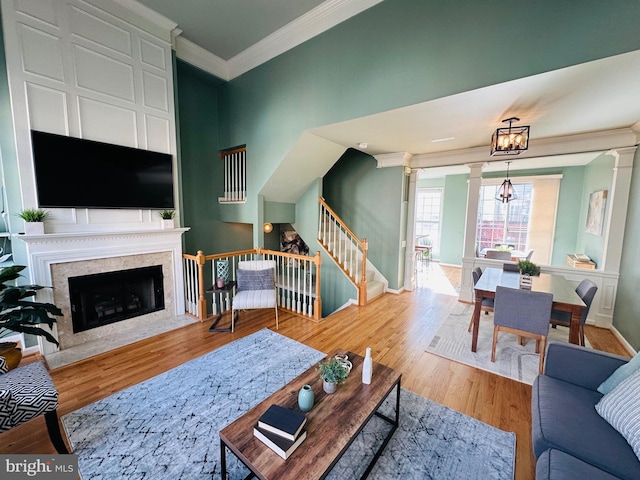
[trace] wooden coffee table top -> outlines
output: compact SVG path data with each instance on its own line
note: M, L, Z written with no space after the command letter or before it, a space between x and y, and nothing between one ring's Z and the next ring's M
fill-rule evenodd
M220 431L220 438L233 453L261 479L300 478L311 479L324 477L337 461L394 387L399 385L401 374L388 367L374 362L371 385L361 383L363 357L343 349L335 349L327 358L346 353L354 366L345 383L340 384L334 394L325 394L316 364L242 416ZM253 429L262 414L272 403L300 411L297 402L299 389L306 384L311 385L315 398L314 408L307 413L307 437L288 459L284 460L253 435Z

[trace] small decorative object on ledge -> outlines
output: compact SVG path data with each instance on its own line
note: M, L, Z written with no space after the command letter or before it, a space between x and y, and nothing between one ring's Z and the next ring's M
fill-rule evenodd
M175 227L174 223L175 211L171 210L164 210L159 212L159 214L162 220L162 228L165 229L172 229Z
M40 235L44 234L44 220L50 217L50 215L48 211L37 209L24 209L19 215L25 222L25 235Z
M348 367L344 365L342 361L334 357L324 362L320 362L318 365L318 369L320 373L320 376L323 380L323 389L326 393L330 394L335 392L337 384L345 381L349 373Z
M527 260L522 260L518 262L518 266L520 273L520 288L530 290L532 287L532 277L540 274L540 267L532 262Z
M217 263L216 267L217 271L217 279L221 279L220 278L224 279L224 281L223 285L227 283L229 279L229 267L228 260L218 260Z

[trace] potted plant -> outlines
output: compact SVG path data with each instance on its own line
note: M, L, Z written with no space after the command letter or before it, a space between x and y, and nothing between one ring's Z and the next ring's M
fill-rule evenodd
M521 260L518 262L518 266L520 273L520 288L530 289L532 285L532 276L536 276L540 274L540 267L532 262L528 260Z
M162 220L162 228L165 229L174 228L174 223L175 211L173 210L164 210L159 212L159 214Z
M349 369L345 367L343 363L334 357L318 364L318 369L323 382L323 388L326 393L335 393L336 385L345 381L349 373Z
M39 209L30 208L28 209L24 209L19 215L25 222L25 235L39 235L44 234L44 220L50 217L50 213L47 211Z
M45 287L37 285L16 286L6 284L20 277L19 272L23 270L25 266L16 265L0 268L0 328L44 337L53 344L60 345L50 333L38 325L45 324L51 328L56 321L55 316L62 316L61 310L53 304L23 300L35 295L36 291ZM13 366L17 366L22 355Z

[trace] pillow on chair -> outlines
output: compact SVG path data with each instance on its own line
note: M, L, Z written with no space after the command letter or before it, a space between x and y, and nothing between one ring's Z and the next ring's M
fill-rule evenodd
M259 270L251 270L237 269L237 291L252 290L270 290L274 289L274 271L271 267L267 269Z

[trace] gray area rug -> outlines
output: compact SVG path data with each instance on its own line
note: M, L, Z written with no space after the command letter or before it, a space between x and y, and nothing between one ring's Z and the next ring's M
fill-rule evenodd
M219 458L219 430L324 357L322 353L265 328L165 373L64 416L62 422L73 450L79 457L81 479L220 479ZM401 423L369 477L373 479L417 478L452 479L513 479L515 457L515 434L502 431L402 389L401 397ZM330 473L330 478L338 480L358 478L390 426L375 416ZM244 478L248 470L231 454L227 454L229 479ZM391 417L394 405L390 400L382 406ZM280 460L274 452L274 461Z
M481 313L477 350L474 354L471 350L472 334L467 330L473 311L474 306L469 304L457 303L440 327L426 350L431 353L525 383L532 384L538 373L539 355L535 353L535 341L527 338L524 346L519 345L517 336L502 332L499 334L496 350L496 361L491 363L491 352L493 333L493 314L486 315ZM557 341L568 342L569 328L559 326L555 329L550 328L548 337L548 341ZM585 338L586 346L590 345Z

